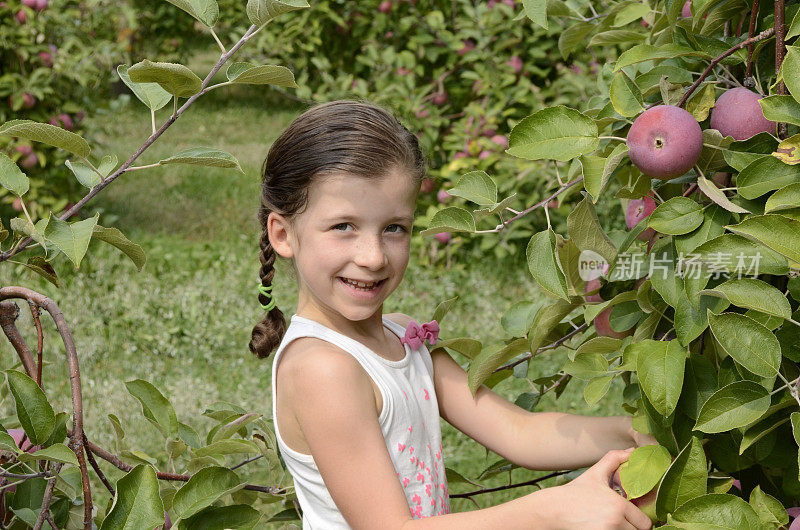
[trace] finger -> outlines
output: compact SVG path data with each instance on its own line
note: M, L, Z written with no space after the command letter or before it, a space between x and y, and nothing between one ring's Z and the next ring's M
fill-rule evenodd
M634 448L630 448L625 450L612 450L607 453L591 468L592 472L600 475L605 482L609 482L611 477L616 469L624 462L627 461Z
M637 530L650 530L652 527L652 523L648 515L631 502L627 502L625 513L626 520Z

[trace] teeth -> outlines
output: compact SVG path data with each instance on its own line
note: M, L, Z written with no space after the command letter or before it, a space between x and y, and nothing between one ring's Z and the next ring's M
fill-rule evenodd
M370 284L365 283L361 282L351 281L353 280L346 279L345 282L355 287L357 287L363 289L370 290L376 286L378 282L374 282Z

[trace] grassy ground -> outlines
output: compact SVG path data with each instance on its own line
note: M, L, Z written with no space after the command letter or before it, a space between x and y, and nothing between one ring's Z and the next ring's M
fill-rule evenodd
M100 224L117 227L146 251L148 262L141 273L119 251L94 240L79 273L61 258L54 264L63 278L60 290L22 270L7 266L0 269L0 284L22 284L49 295L61 307L74 335L81 365L88 436L107 448L113 447L111 426L105 416L115 412L122 420L130 447L147 452L159 452L164 442L155 429L141 418L139 404L125 391L124 382L138 377L156 384L174 404L179 420L204 430L211 425L199 414L214 401L224 400L271 418L270 376L272 359L259 361L246 349L253 324L263 316L256 299L258 227L255 215L258 203L259 169L270 143L301 110L276 102L254 88L238 93L222 90L203 96L136 164L141 165L154 162L185 147L202 145L224 149L238 158L245 173L188 166L172 166L130 173L110 185L93 205L101 211ZM438 302L459 295L459 301L443 323L442 337L471 335L487 344L503 338L499 317L514 301L541 296L523 263L494 263L486 261L469 264L466 272L424 268L412 257L405 280L384 306L385 312L403 312L421 319L429 318ZM135 150L150 133L150 118L144 107L134 100L116 115L92 117L108 129L98 153L116 153L122 160ZM498 458L442 420L446 464L464 476L475 477ZM49 320L46 357L54 364L48 370L46 388L63 410L71 410L63 354ZM590 414L613 414L608 404L589 409L583 400L581 383L572 384L557 403L548 395L538 409ZM495 505L533 491L528 487L475 497L476 505L467 500L453 499L454 512ZM275 292L279 305L288 318L296 308L296 292L283 263L279 262ZM487 487L525 480L537 475L527 470L517 470L483 481ZM511 378L494 388L510 400L529 388L527 381ZM565 352L556 351L537 361L543 375L552 373L563 363ZM21 327L30 344L35 344L27 311L23 310ZM6 369L11 365L10 345L0 342ZM264 481L265 474L258 462L250 464L257 480ZM458 483L451 488L452 494L471 490ZM156 122L163 121L168 112L165 108ZM281 509L280 505L272 505L270 514Z

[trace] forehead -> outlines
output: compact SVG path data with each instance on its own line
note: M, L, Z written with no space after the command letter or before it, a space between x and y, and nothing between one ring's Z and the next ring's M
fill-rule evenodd
M404 172L396 170L383 177L367 178L344 174L336 174L320 178L309 188L308 213L315 217L335 215L357 215L368 217L382 214L389 215L406 215L413 213L418 189L412 177Z

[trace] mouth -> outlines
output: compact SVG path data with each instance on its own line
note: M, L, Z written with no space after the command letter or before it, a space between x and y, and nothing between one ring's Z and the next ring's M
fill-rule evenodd
M366 292L373 292L378 289L385 283L386 279L370 282L365 282L342 277L338 277L339 281L348 287L357 291Z

